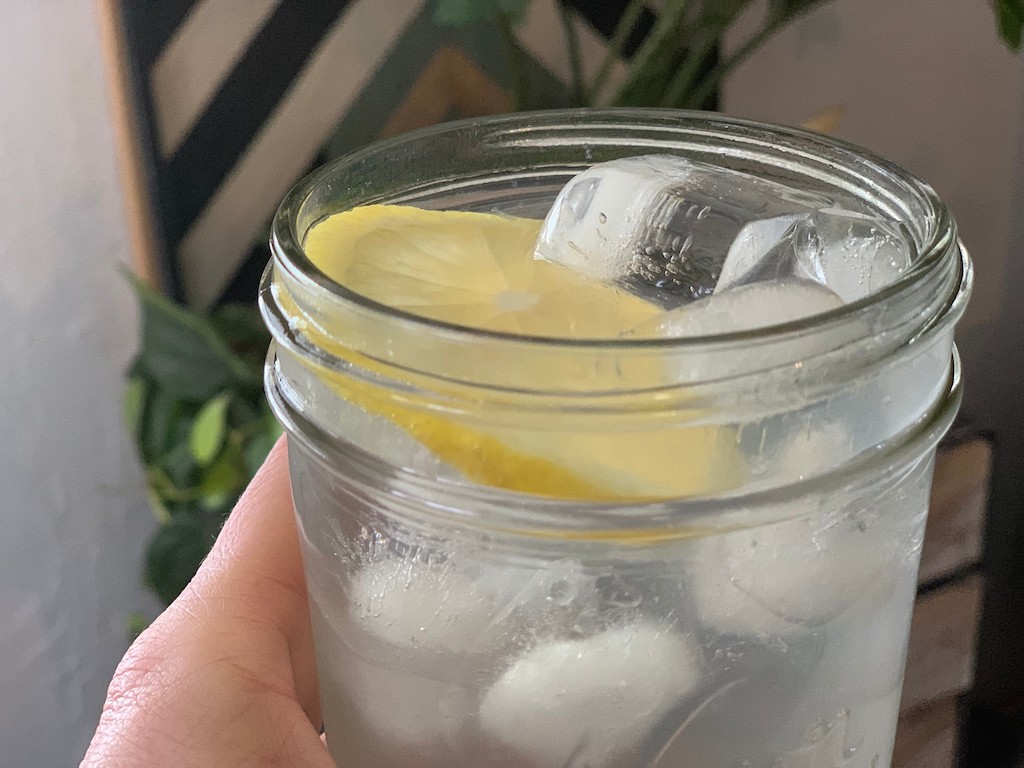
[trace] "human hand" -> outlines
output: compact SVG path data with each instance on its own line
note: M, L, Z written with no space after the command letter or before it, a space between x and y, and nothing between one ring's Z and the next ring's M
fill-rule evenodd
M210 554L184 593L132 644L114 675L97 729L81 768L195 768L211 766L334 768L318 732L321 719L305 588L289 484L285 439L279 441L229 517Z

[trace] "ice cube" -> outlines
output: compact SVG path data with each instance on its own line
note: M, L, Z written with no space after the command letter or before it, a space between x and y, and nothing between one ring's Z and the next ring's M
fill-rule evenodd
M646 337L651 336L676 338L720 334L782 324L831 310L843 305L841 299L827 288L816 283L791 279L778 281L755 283L712 295L688 305L664 313L633 329L629 335Z
M651 155L616 160L591 167L570 180L557 197L544 222L536 248L536 257L565 265L598 279L616 282L634 292L673 307L711 295L719 278L723 262L734 240L753 222L770 221L766 228L747 230L746 236L758 241L771 239L780 217L796 217L832 205L832 200L822 195L800 191L782 184L745 173L671 155Z
M525 651L487 692L480 705L480 722L485 731L541 768L561 768L569 764L599 768L637 746L673 705L695 690L701 677L702 659L694 640L664 627L646 624L609 630L585 639L548 641Z
M723 263L715 290L716 295L742 285L791 278L813 281L827 287L844 302L852 302L875 292L896 280L911 264L910 239L901 233L899 224L850 211L828 208L800 215L788 215L746 224L732 244Z
M823 418L807 417L807 422L804 428L788 436L772 463L771 473L777 477L799 480L815 477L842 464L851 453L852 440L847 430L842 424L835 421L828 421Z
M657 315L623 334L623 338L680 338L706 336L749 330L791 322L832 310L843 305L838 297L817 283L791 280L760 283L739 287ZM829 334L793 334L765 345L749 344L741 356L731 349L717 349L700 346L675 356L662 370L671 383L706 380L735 375L740 370L751 372L772 370L840 347L857 337L857 329L845 329Z
M815 515L799 516L795 519L710 538L697 544L705 550L693 558L692 590L700 621L718 632L731 635L786 638L824 624L854 604L868 587L891 588L895 546L880 527L856 516L824 523Z
M383 745L442 745L455 743L466 723L470 722L475 710L474 696L467 688L402 670L374 664L353 664L342 672L343 685L330 680L328 685L340 687L349 692L350 704ZM335 733L344 733L348 728L344 725Z
M487 587L445 564L426 564L413 559L389 558L368 565L355 576L350 592L351 612L360 627L387 643L401 647L423 649L458 654L486 651L495 645L502 630L500 623L501 607L499 599Z
M801 269L795 234L803 223L808 219L809 213L794 215L787 215L751 222L744 226L730 245L723 262L715 288L715 293L722 293L733 287L794 278L821 282L814 273L807 273Z
M730 570L723 565L715 564L705 569L695 568L693 578L693 595L699 620L706 626L721 634L762 639L776 637L787 638L801 632L800 625L771 611L735 584L730 577Z
M816 279L826 285L847 303L860 299L883 288L898 279L910 266L912 261L911 238L901 231L901 225L847 211L821 210L799 223L795 233L802 269L816 273Z

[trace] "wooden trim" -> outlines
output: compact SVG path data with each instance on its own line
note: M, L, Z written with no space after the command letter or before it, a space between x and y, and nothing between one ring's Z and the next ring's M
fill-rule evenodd
M940 447L937 455L928 522L924 539L919 578L920 583L925 584L944 578L975 564L981 559L983 533L992 465L992 447L988 440L979 438L948 447Z
M465 54L455 47L446 45L438 49L416 80L403 101L395 110L382 131L382 137L393 136L414 129L438 123L454 111L461 117L506 113L512 109L512 95L492 80Z
M893 768L954 768L957 759L959 718L957 698L947 698L907 714L900 718L895 744L892 763Z
M983 591L983 578L978 574L972 574L939 590L928 593L918 599L913 616L902 698L901 710L905 711L963 693L972 686L975 666L976 643Z
M131 253L131 268L138 276L153 287L160 288L156 241L152 213L151 190L147 180L142 159L142 141L134 99L119 0L96 0L96 9L108 89L122 191L123 204L128 228Z
M803 122L800 127L810 130L822 133L829 134L834 133L838 128L845 113L845 109L843 105L836 104L827 108Z

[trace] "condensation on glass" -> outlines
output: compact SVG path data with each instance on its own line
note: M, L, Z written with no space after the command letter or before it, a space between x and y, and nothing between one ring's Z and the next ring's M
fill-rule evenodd
M883 768L890 760L935 447L960 405L960 379L952 332L970 291L971 269L948 212L930 188L894 166L853 147L803 132L697 113L593 111L526 114L445 125L368 147L313 174L289 193L276 218L261 303L275 340L265 369L268 395L290 438L290 464L308 584L328 745L339 764L357 766L599 768ZM558 341L504 336L418 319L362 299L319 272L302 254L303 234L322 217L362 204L383 202L541 218L565 181L595 162L651 153L680 155L752 173L840 201L843 208L902 222L914 248L912 269L882 291L822 315L774 328L681 340ZM339 381L481 433L519 431L563 446L603 445L609 473L628 451L671 450L682 474L699 463L711 479L686 497L594 502L548 499L471 484L392 422L340 396Z

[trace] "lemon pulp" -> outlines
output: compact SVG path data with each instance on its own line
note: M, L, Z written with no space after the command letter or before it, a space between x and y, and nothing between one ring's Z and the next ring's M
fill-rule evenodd
M367 299L418 316L467 327L539 337L609 339L660 314L659 306L563 266L535 259L533 253L541 221L459 211L433 211L398 205L371 205L335 214L312 226L304 241L306 257L331 279ZM642 430L621 424L607 431L568 431L526 414L515 429L487 424L486 404L479 404L479 418L462 418L440 413L424 400L406 396L399 402L383 388L347 375L327 374L331 387L346 401L399 426L444 461L478 484L553 498L599 501L645 500L704 494L736 483L735 439L715 426L678 426ZM329 327L316 342L367 369L375 365L331 343Z
M403 206L375 205L357 208L328 217L310 230L303 245L308 258L334 281L367 298L413 314L458 325L499 332L558 338L611 338L660 312L654 304L605 284L585 278L567 267L532 258L541 221L459 211L432 211Z

